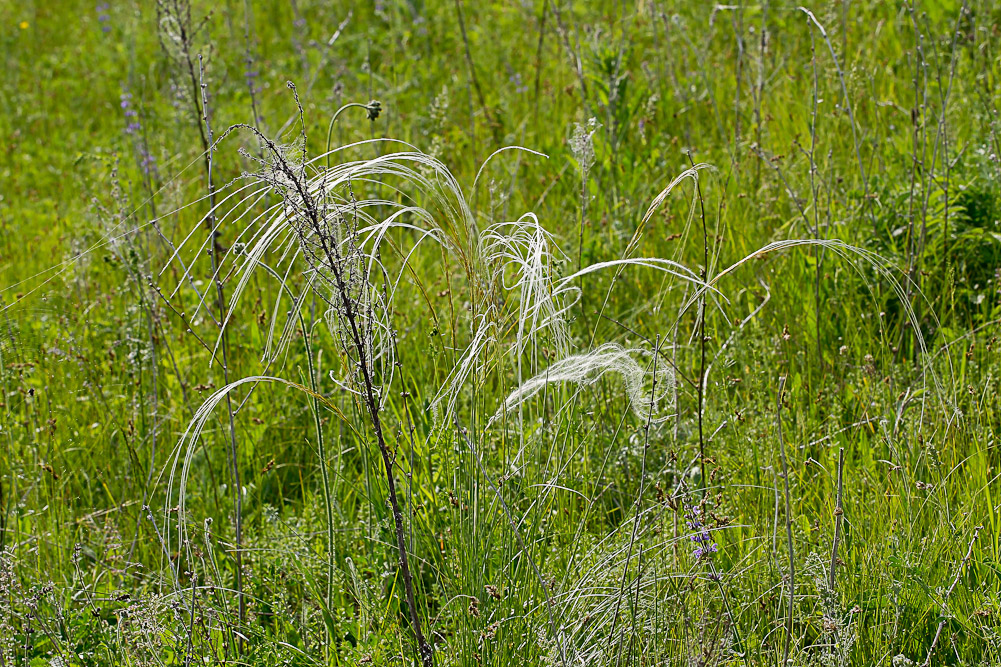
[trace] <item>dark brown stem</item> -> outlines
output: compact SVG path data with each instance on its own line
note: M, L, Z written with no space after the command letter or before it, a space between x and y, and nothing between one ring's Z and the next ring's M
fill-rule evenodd
M409 566L403 519L396 490L394 470L395 455L385 442L378 400L376 395L366 354L366 346L357 322L357 315L340 267L339 254L335 246L332 251L323 235L319 235L322 248L330 263L346 320L350 326L351 341L358 356L358 362L364 385L364 399L384 464L390 502L394 520L400 563L411 621L417 641L422 664L426 667L434 667L433 650L424 637L417 611L411 572Z
M700 371L697 383L698 393L698 420L700 467L700 487L705 489L707 479L703 417L705 390L704 384L706 372L705 300L705 291L699 300L699 313L698 317L700 356ZM703 198L698 174L694 173L697 193L700 206L700 214L703 231L703 264L700 275L703 285L707 282L709 255L707 226ZM687 155L693 170L695 166L690 151Z
M363 388L362 396L384 464L390 504L393 514L400 566L409 614L423 667L434 667L434 651L423 634L414 594L413 579L409 564L403 517L397 493L394 470L395 455L386 442L381 419L380 406L372 375L371 361L368 357L365 334L359 325L359 313L344 274L344 260L336 241L328 239L319 209L302 180L304 174L288 164L272 141L250 126L239 124L229 129L240 127L249 129L262 140L274 156L277 166L292 185L300 198L303 211L315 233L328 268L333 278L334 288L348 328L349 340L344 343L351 347L357 356L356 364L361 375ZM303 242L301 231L297 230Z

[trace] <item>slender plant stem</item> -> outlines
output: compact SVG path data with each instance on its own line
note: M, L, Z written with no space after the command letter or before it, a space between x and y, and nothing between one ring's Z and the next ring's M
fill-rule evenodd
M656 402L657 366L660 350L660 338L658 334L653 357L653 376L650 395L650 402L647 420L643 427L644 433L644 442L638 493L636 498L632 529L621 580L619 594L616 599L615 610L609 635L609 642L611 642L618 624L621 601L626 592L626 583L634 547L637 539L642 507L642 500L645 488L647 462L650 440L650 430L652 423L654 409ZM616 660L616 667L621 657L621 641L616 642L618 648Z
M546 21L548 14L548 4L549 0L543 0L543 5L539 22L539 36L537 46L535 64L536 71L534 85L534 110L533 121L536 126L538 125L538 118L540 94L541 75L542 63L542 54L546 29Z
M786 627L787 631L784 652L783 665L788 664L793 632L793 619L795 584L795 564L792 525L788 466L782 430L781 414L786 377L782 376L779 381L779 387L777 397L777 405L776 418L784 483L785 505L785 518L789 557L789 590L788 613L786 621Z
M483 110L490 125L492 133L496 136L498 128L498 123L489 107L487 106L483 92L478 79L473 61L464 19L461 0L455 0L455 5L458 22L463 43L466 63L469 71L470 83L476 95L478 103Z
M207 96L207 85L204 81L204 69L202 57L198 55L202 118L205 128L207 141L206 168L210 211L208 217L209 234L209 253L219 315L223 377L225 385L229 385L228 360L228 339L226 326L225 297L219 271L218 244L216 238L215 209L215 191L213 181L213 166L212 155L214 150L212 130L209 118ZM228 391L225 396L230 438L230 453L232 474L234 486L235 542L234 546L235 566L235 586L238 599L238 612L241 625L246 622L246 604L243 592L242 571L242 488L238 460L238 449L231 395Z
M304 180L303 172L291 166L271 140L265 137L255 127L237 123L231 129L246 128L263 140L275 159L276 167L289 182L289 186L298 196L297 207L313 231L334 289L341 316L347 327L344 343L346 352L355 354L354 367L361 378L361 398L371 424L382 458L394 522L399 561L410 619L416 640L420 661L424 667L434 667L434 652L423 633L415 599L412 574L409 564L406 535L395 480L395 454L386 442L381 415L381 406L373 375L372 360L368 354L367 333L362 327L362 322L369 320L371 313L361 312L363 304L352 295L348 282L346 259L342 254L337 241L328 237L325 218ZM306 243L301 230L297 230L301 242ZM289 88L294 91L294 86L289 83Z
M246 68L245 77L250 98L254 126L262 126L262 120L259 112L257 100L257 90L255 84L256 73L253 69L254 65L254 58L252 36L252 30L253 18L251 0L245 0L244 5L245 32L244 36L245 40L245 57L244 59Z
M951 596L961 577L964 566L972 559L972 551L982 529L982 526L977 526L974 531L974 535L969 543L968 549L966 554L962 561L950 586L945 593L942 600L943 614L948 613L948 601ZM943 618L938 625L933 641L929 648L925 661L922 663L922 667L930 667L932 655L940 638L942 630L948 622L948 618Z
M759 46L759 58L755 99L755 147L760 148L762 138L763 124L761 110L765 79L764 75L767 38L768 10L768 0L762 0L761 11L761 20ZM760 170L761 160L756 160L755 165L755 182L760 187Z
M816 158L817 138L817 120L819 100L815 34L812 24L810 31L811 39L812 93L812 103L810 133L811 143L809 155L810 159L810 181L814 216L813 225L813 235L815 240L820 240L820 230L819 217L820 213ZM814 248L815 262L814 289L816 358L818 364L822 364L820 283L822 271L822 249L819 245Z
M837 473L837 488L836 505L834 513L835 519L835 530L832 548L831 562L829 574L829 588L833 591L836 584L836 571L838 556L838 550L841 537L843 517L843 474L845 451L843 447L839 451L839 457Z
M350 108L356 107L361 108L366 110L370 110L370 105L355 102L351 102L342 106L334 113L329 122L326 140L326 153L325 157L327 170L330 168L330 158L332 131L336 121L341 113Z
M828 48L837 72L842 91L844 106L849 116L855 153L863 184L863 209L868 213L875 233L876 231L876 219L870 204L868 178L861 155L861 151L857 125L851 101L849 97L843 71L827 32L812 12L804 7L797 8L806 14L813 24L817 26ZM847 39L846 32L843 38Z
M703 417L705 396L706 362L706 342L705 328L706 294L704 290L699 298L698 321L698 329L700 356L700 371L697 384L698 394L698 422L700 469L700 487L704 490L706 486L706 461ZM703 232L703 263L700 274L703 285L707 282L709 258L708 236L703 197L698 173L694 171L694 163L690 151L687 155L693 170L698 198L700 206L700 215Z

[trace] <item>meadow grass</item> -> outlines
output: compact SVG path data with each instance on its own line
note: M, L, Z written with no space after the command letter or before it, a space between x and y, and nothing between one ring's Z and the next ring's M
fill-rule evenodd
M8 665L638 665L992 665L1001 662L998 497L998 331L1001 320L1001 129L997 112L1001 10L985 0L935 3L732 3L415 2L58 2L0 4L0 138L0 625L0 667Z

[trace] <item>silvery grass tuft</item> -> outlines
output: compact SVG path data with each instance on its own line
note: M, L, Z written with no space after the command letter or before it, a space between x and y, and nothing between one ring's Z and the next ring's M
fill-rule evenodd
M583 274L621 265L622 261L594 265L562 279L554 278L553 259L563 254L533 214L480 231L458 184L441 162L415 150L324 167L331 155L309 156L304 130L291 144L279 145L248 125L232 127L222 138L240 129L251 133L266 147L263 159L245 153L259 168L230 187L206 218L238 228L235 243L217 269L220 274L237 274L224 324L228 323L253 273L259 268L281 280L287 318L274 317L262 360L267 370L278 360L291 341L296 315L305 303L305 293L294 296L291 286L297 274L326 307L325 321L344 358L342 373L331 378L362 405L381 454L394 518L400 569L411 623L422 664L433 664L433 649L423 635L409 563L401 503L396 490L395 449L384 421L384 410L396 368L396 335L392 320L395 296L413 255L427 242L438 245L463 267L471 301L470 341L431 403L441 423L453 414L461 391L472 375L483 371L488 349L500 344L498 332L517 331L508 349L519 362L530 351L530 369L537 370L538 337L547 332L560 357L545 380L529 379L498 408L498 414L528 399L546 382L592 383L609 370L624 375L629 396L638 401L645 372L630 354L649 354L606 345L589 354L573 355L565 314L580 296L574 281ZM274 381L299 388L326 402L311 389L266 372L230 383L213 394L199 409L174 453L167 493L179 489L177 541L186 546L184 490L190 473L194 445L215 407L236 387ZM623 262L649 266L696 281L694 274L673 261L640 258ZM405 203L357 193L380 188L393 189ZM193 232L177 249L172 259L178 259L195 237ZM384 251L402 259L394 268L383 257ZM400 233L410 235L409 248L397 246ZM516 299L496 299L498 292L518 293Z
M184 492L191 469L194 447L213 410L235 389L270 381L298 388L336 413L336 407L315 389L272 373L292 340L309 295L325 305L325 322L344 363L330 378L359 405L380 452L393 517L400 572L419 661L426 667L434 665L434 648L425 636L409 556L403 504L397 490L397 439L385 408L398 373L395 303L402 282L418 270L412 258L434 244L461 268L469 306L463 334L451 331L458 355L441 385L430 389L430 407L439 425L448 425L463 408L463 388L492 369L491 352L510 356L518 373L486 427L536 397L546 386L556 383L587 387L610 373L623 378L623 399L639 422L658 423L673 417L676 398L674 366L655 361L665 348L626 347L611 341L577 352L566 314L581 299L579 280L588 274L630 268L650 269L691 288L675 320L664 325L665 341L690 309L700 303L700 318L710 306L726 317L728 301L719 288L721 280L761 253L817 244L851 262L860 261L889 281L916 326L904 289L878 256L835 240L793 240L774 242L719 271L703 266L704 277L674 259L632 256L643 227L679 183L689 178L697 184L706 165L692 165L655 198L621 258L579 267L574 274L560 278L556 266L567 259L556 239L532 213L481 230L460 185L442 162L402 142L379 140L360 142L311 156L299 106L301 129L294 141L280 145L250 125L232 126L216 143L239 131L249 132L264 148L263 156L244 155L257 166L223 191L203 220L235 228L235 241L217 268L217 276L233 276L233 286L223 325L228 324L252 276L260 269L281 283L262 357L264 372L228 384L214 393L198 411L175 449L169 473L168 497L178 494L177 541L187 550ZM360 148L401 147L405 149L368 159L338 161ZM617 610L608 619L613 631L625 590L611 592L603 608ZM543 369L538 351L543 337L555 347L555 358ZM178 261L196 245L194 229L170 258ZM567 583L568 595L587 595L585 581ZM567 637L551 636L565 660ZM578 607L574 598L557 601L565 613ZM329 492L325 489L329 533L333 533ZM711 364L699 382L707 384ZM919 327L913 328L924 351ZM438 320L429 302L429 317Z

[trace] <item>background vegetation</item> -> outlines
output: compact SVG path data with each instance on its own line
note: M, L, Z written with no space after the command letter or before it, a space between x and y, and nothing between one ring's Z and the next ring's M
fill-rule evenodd
M0 665L420 664L415 617L438 665L996 664L1001 661L998 490L1001 120L998 116L1001 11L993 2L821 2L804 9L788 3L473 1L94 2L0 2L0 518ZM396 364L370 357L385 438L376 435L331 271L268 246L256 266L247 260L266 207L284 201L288 226L307 208L275 165L280 154L322 190L336 174L339 217L361 200L377 222L408 206L425 207L434 224L405 209L399 220L436 233L420 245L414 229L390 228L376 257L399 284L390 303L382 273L352 286ZM394 474L416 609L409 609L383 455ZM522 400L513 391L540 372L543 390ZM254 382L216 393L231 382L263 374L296 383ZM234 195L247 185L271 187L256 201ZM234 123L254 124L273 146L244 129L222 136ZM203 415L201 438L184 434Z

